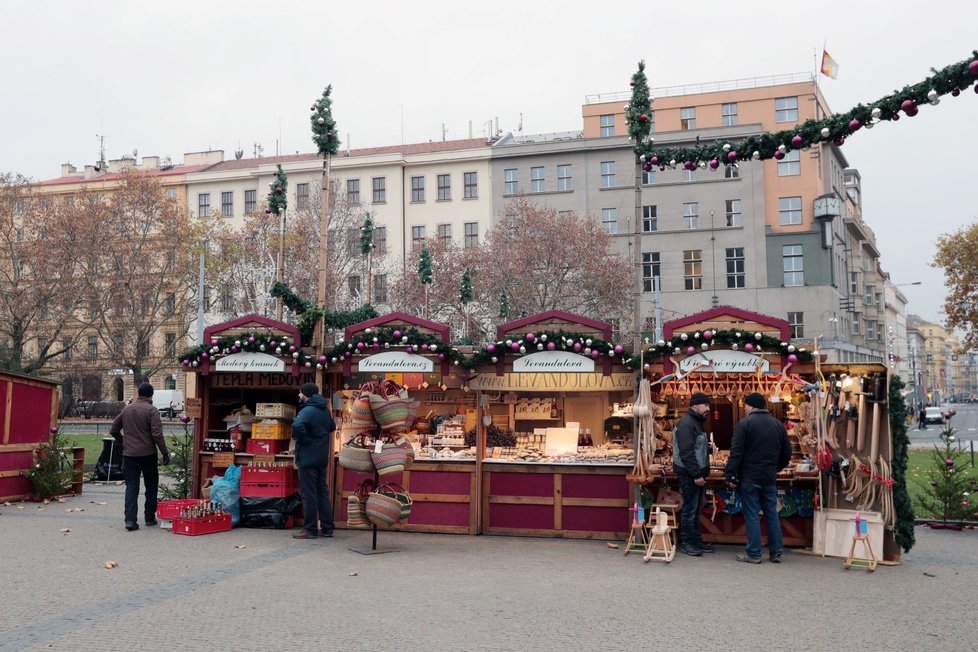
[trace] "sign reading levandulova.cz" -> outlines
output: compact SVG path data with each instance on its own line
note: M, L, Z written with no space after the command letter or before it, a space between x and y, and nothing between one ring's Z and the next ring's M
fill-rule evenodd
M575 353L552 351L543 351L515 358L513 362L512 371L516 373L593 373L595 369L595 360Z
M722 373L746 373L755 372L758 366L764 371L769 371L769 361L757 355L748 352L736 350L717 349L699 353L689 356L680 361L680 371L684 373L689 371L693 367L700 364L708 364L712 363L712 367L700 369Z
M284 359L260 352L242 352L229 355L218 359L215 364L215 370L219 372L285 372L285 363Z
M434 369L434 361L421 355L399 351L389 351L362 358L358 364L358 372L399 372L432 373Z

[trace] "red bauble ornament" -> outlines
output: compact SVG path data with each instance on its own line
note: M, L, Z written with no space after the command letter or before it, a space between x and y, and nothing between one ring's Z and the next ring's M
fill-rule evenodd
M791 138L791 144L793 148L797 149L801 148L803 140L801 136L797 135Z
M850 131L854 132L861 128L862 124L860 120L856 119L852 119L849 124Z
M659 159L657 156L653 156L650 160L650 161L652 164L653 165L658 165L659 163Z
M956 88L955 88L951 91L951 95L954 97L956 97L960 95L960 89Z
M733 162L737 161L737 156L738 156L736 151L732 151L728 152L727 157L728 161Z
M919 110L915 105L905 112L908 117L913 117L917 115L919 111Z
M897 121L901 118L900 117L899 113L895 112L891 115L891 118L889 118L893 121Z
M978 60L974 60L969 63L968 68L969 73L974 76L978 76Z
M643 113L644 114L641 114L639 118L641 122L645 122L648 121L649 117L648 115Z
M634 80L630 80L630 86L634 87L635 86L635 82Z
M916 108L916 103L911 99L905 99L901 104L901 110L910 115L912 111Z
M265 214L269 214L271 213L271 209L270 208L266 208L265 210Z
M774 155L773 155L775 159L780 160L784 158L785 154L779 150L775 151Z

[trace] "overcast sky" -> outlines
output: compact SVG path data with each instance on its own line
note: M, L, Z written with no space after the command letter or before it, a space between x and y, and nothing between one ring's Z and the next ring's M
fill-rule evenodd
M0 30L4 92L0 107L0 171L18 172L39 180L59 176L61 163L92 164L98 157L98 134L104 136L107 157L169 155L178 163L184 152L223 149L227 158L240 146L250 158L258 142L266 155L312 151L307 110L328 83L333 85L334 113L344 146L363 147L442 139L443 123L449 139L484 135L485 123L498 117L501 129L515 130L522 116L525 134L581 129L581 108L586 94L625 91L639 59L645 59L652 88L816 70L823 43L841 68L837 81L822 77L822 89L833 110L842 112L924 79L930 70L967 58L977 46L978 4L823 0L807 3L768 0L682 3L506 2L408 2L175 0L161 5L110 0L99 3L49 0L3 3ZM897 285L922 280L922 286L901 288L910 301L908 310L932 321L943 321L943 273L930 267L936 238L976 220L974 150L978 142L978 97L970 90L908 119L859 132L844 145L845 156L862 174L865 220L876 233L884 267Z

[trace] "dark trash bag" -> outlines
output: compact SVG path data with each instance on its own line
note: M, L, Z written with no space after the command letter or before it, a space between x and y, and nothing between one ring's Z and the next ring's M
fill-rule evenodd
M103 448L97 461L92 480L102 482L109 481L124 480L122 467L123 453L123 446L115 441L113 437L103 438Z
M286 497L240 497L241 516L238 527L244 527L270 529L285 529L289 518L301 502L301 500L297 493Z

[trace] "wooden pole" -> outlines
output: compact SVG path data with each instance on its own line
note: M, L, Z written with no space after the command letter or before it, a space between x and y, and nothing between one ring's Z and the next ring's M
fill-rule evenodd
M326 300L326 288L328 253L329 202L330 198L329 185L330 155L328 154L324 157L323 172L321 186L320 246L319 255L319 268L317 294L317 304L325 310ZM317 320L315 327L313 345L319 350L324 350L325 331L324 326L324 318Z
M281 212L280 220L279 246L277 264L277 282L284 285L284 248L285 226L285 211ZM277 300L277 319L280 323L283 319L283 309L284 299L280 296Z

